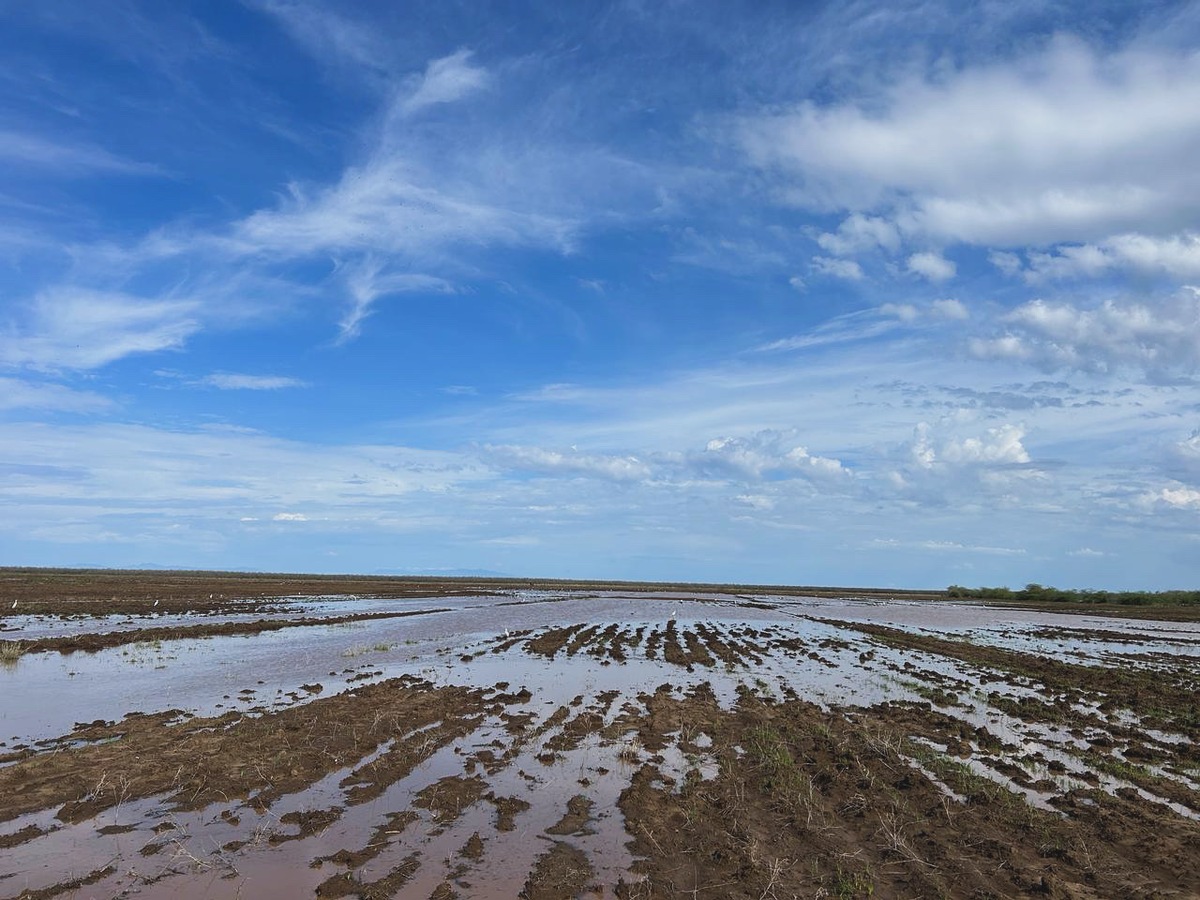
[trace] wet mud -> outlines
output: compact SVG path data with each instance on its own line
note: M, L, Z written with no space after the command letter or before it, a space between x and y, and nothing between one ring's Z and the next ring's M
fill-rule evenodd
M439 599L406 596L345 623L302 613L325 599L265 598L300 612L286 621L195 622L169 637L182 655L139 670L147 685L119 718L98 718L80 702L73 729L0 748L0 897L643 898L1200 897L1200 661L1194 628L1026 614L997 622L994 610L758 595L615 592L593 595L516 590ZM73 704L71 677L45 665L46 654L18 653L0 665L0 722L49 678L61 704ZM235 708L203 712L204 684L191 686L181 707L152 692L157 678L213 678L219 671L246 682L238 693L227 680L211 686L214 699L247 698ZM293 687L286 706L262 702L264 659ZM126 671L121 641L95 647L96 673ZM195 640L215 662L194 666L185 649ZM205 633L208 626L265 624L272 629ZM155 627L151 610L127 634Z

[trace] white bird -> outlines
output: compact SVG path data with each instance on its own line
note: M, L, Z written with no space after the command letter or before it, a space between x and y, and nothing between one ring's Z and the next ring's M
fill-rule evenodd
M153 606L157 607L158 606L160 601L157 599L156 599L153 605Z
M17 606L19 601L14 599L14 603L12 605L11 609L15 609Z

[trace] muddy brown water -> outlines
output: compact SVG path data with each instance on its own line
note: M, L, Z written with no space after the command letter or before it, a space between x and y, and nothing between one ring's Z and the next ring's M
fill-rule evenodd
M1200 760L1195 692L1200 680L1200 625L937 603L720 594L512 591L459 597L280 597L246 612L229 603L212 612L79 617L8 616L0 640L28 649L62 636L171 630L172 638L123 641L94 652L10 652L0 662L0 897L558 897L1023 896L1200 896ZM214 623L295 622L293 627L247 634L203 634ZM405 617L324 623L353 614L393 612ZM1133 844L1139 833L1161 845L1148 855Z

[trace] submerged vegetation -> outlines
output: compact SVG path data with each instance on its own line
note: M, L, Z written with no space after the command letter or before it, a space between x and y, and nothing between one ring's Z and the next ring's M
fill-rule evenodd
M946 589L949 598L965 598L1035 602L1051 602L1097 604L1116 604L1130 606L1157 605L1200 605L1200 591L1175 590L1154 592L1146 591L1120 591L1061 589L1030 582L1023 589L1013 590L1007 587L988 587L970 588L952 584Z

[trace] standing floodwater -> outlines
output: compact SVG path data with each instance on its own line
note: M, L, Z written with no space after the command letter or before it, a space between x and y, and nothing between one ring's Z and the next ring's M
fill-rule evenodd
M510 591L421 597L291 596L194 612L145 604L131 613L66 618L44 611L6 618L0 689L0 896L78 896L361 897L792 896L947 895L1084 888L1100 895L1198 889L1200 774L1194 699L1200 665L1200 625L938 603L692 593ZM1106 840L1116 822L1130 841ZM1154 833L1153 850L1134 841Z

